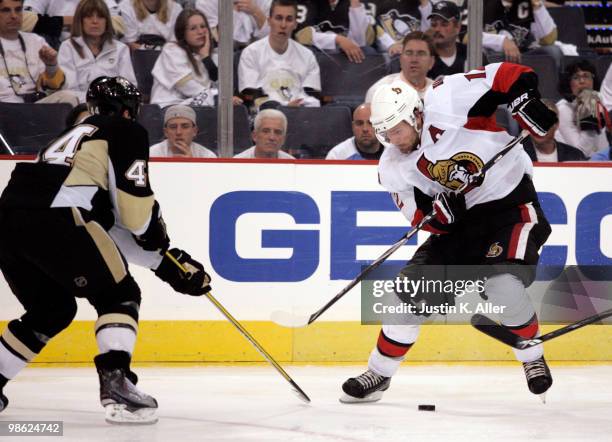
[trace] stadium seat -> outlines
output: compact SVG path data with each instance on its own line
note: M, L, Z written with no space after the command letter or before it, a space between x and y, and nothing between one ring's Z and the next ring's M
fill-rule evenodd
M217 108L209 107L194 107L196 114L199 132L194 141L218 153L217 132ZM236 153L244 150L252 145L250 125L248 117L248 111L244 105L234 106L233 124L234 130L234 149Z
M351 63L344 54L328 54L321 52L316 52L315 54L320 67L322 87L322 94L324 102L332 102L355 107L363 102L366 92L371 85L388 73L383 55L367 55L362 63Z
M597 73L599 80L603 82L604 79L609 67L612 62L612 56L606 55L600 55L597 59L595 64Z
M132 59L134 70L139 88L142 94L145 103L149 103L153 82L152 70L161 51L153 50L136 50L132 52Z
M543 98L548 98L556 101L561 98L558 89L559 74L556 68L554 60L552 57L545 55L535 55L523 54L521 64L531 67L537 74L539 79L539 90Z
M286 116L288 120L288 134L285 143L285 148L297 158L324 158L328 151L337 144L352 136L351 117L350 109L345 106L325 106L320 108L294 107L283 107L279 108Z
M579 51L592 52L588 45L584 14L581 7L556 7L554 8L548 8L548 11L555 22L557 26L558 34L558 40L564 43L568 43L576 45Z
M148 132L150 145L156 144L164 139L163 128L163 112L157 104L143 104L141 107L138 117L138 122L146 128Z
M72 107L67 103L52 104L18 103L0 103L0 132L16 154L36 154L58 135L62 132L65 126L65 120Z

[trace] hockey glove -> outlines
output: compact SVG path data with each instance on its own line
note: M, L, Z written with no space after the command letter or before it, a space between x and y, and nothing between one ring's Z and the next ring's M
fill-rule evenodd
M209 275L205 272L202 264L191 258L189 254L182 250L174 248L168 251L189 273L185 273L172 259L165 255L157 269L155 271L155 275L170 285L177 292L193 296L200 296L211 291L210 283L211 279Z
M462 218L467 210L464 196L462 193L448 192L442 192L435 195L433 202L433 209L435 213L435 217L438 222L444 225L453 224Z
M610 127L610 118L605 108L601 102L601 97L598 92L588 89L584 89L577 95L575 102L575 112L576 126L580 128L583 131L594 131L598 133L605 127Z
M152 210L151 220L147 229L142 235L133 235L136 242L141 248L147 251L156 251L160 250L164 251L168 249L170 242L170 240L167 234L165 223L161 215L159 204L155 200Z
M509 106L512 116L519 124L522 128L527 130L533 135L543 137L558 121L556 113L551 110L539 99L539 95L536 91L530 90L522 94L511 102Z

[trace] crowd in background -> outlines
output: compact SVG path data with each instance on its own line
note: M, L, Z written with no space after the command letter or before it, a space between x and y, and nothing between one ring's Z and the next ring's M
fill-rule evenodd
M233 32L237 71L233 104L247 107L251 121L253 145L235 156L239 158L292 158L292 146L284 146L290 128L283 109L334 105L322 92L322 79L317 54L342 54L348 63L361 64L372 54L383 54L389 64L399 63L397 71L375 81L364 96L351 103L353 135L335 146L329 143L326 159L378 159L382 151L369 122L369 101L378 86L400 80L415 88L423 100L434 79L467 70L467 5L466 1L404 0L233 0ZM151 156L215 157L214 151L193 141L199 130L195 108L216 106L219 78L217 42L220 34L218 0L0 0L0 103L67 103L74 107L83 103L89 82L102 75L123 76L134 84L138 83L132 60L138 51L157 51L150 75L152 86L144 94L147 101L162 108L164 140L151 146ZM559 115L559 124L552 135L526 143L525 149L534 161L610 160L610 122L608 112L612 107L612 66L602 79L590 58L565 60L567 54L579 55L575 47L558 41L558 28L548 10L562 3L536 0L484 0L483 64L502 61L518 62L533 54L550 58L560 76L558 87L561 99L547 104ZM83 106L75 109L74 116L86 110Z

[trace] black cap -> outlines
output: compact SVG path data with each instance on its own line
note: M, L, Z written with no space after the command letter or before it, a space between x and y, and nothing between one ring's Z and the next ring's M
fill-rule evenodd
M430 19L435 16L440 17L447 21L448 21L454 18L458 21L460 20L460 11L458 6L454 2L450 1L441 1L434 4L431 13L427 18Z

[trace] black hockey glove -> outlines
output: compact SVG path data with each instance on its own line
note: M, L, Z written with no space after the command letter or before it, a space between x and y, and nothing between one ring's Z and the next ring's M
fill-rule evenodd
M168 251L189 273L186 273L171 259L165 254L158 268L154 271L156 276L170 285L177 292L193 296L200 296L211 291L210 283L211 279L209 275L205 272L202 264L191 258L189 254L182 250L174 248Z
M147 251L156 251L160 250L164 251L168 249L170 242L170 240L167 234L165 223L160 213L160 207L156 200L153 206L150 224L145 232L140 235L133 235L136 242L143 249Z
M544 104L539 98L539 92L532 90L523 93L512 101L509 106L512 116L519 124L522 128L527 130L533 135L543 137L558 121L557 115Z
M447 225L452 224L460 220L464 215L467 210L465 200L463 193L448 192L442 192L435 195L433 202L433 209L435 212L435 218L440 224Z

